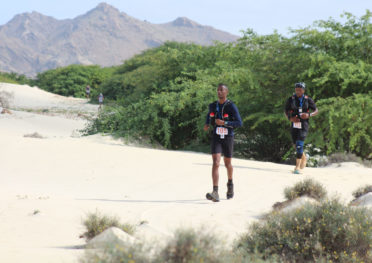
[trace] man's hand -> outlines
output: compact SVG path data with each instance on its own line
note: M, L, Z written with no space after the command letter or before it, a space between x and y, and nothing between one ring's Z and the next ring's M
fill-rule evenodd
M297 117L291 117L290 120L292 122L296 122L294 123L300 122L300 119Z
M311 114L308 113L301 113L300 115L301 119L309 119L309 115Z
M216 124L221 126L224 125L224 121L219 119L217 119L215 120Z
M208 131L209 127L209 125L207 124L205 124L203 129L205 130L203 131Z

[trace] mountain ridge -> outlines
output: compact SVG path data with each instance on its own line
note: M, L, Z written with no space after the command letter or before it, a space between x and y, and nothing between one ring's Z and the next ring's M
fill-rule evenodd
M10 21L0 27L0 71L15 72L29 76L33 76L42 71L72 64L84 64L88 65L95 64L102 66L110 66L117 65L149 48L156 47L167 41L189 42L204 45L212 45L214 41L227 42L234 42L239 37L208 26L202 25L186 17L179 17L167 23L155 24L135 18L106 3L100 3L94 8L72 19L59 20L42 14L36 11L15 15Z

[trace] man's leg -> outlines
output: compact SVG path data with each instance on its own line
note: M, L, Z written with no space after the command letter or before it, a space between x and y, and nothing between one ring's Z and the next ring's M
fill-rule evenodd
M307 161L305 153L304 152L301 159L300 168L300 169L304 169L306 166Z
M231 162L232 158L224 157L224 161L228 176L227 191L226 195L227 199L229 199L233 198L234 194L233 177L233 167Z
M212 136L211 143L211 150L213 163L212 170L212 175L213 189L212 193L208 193L206 194L206 198L215 202L219 201L218 187L219 181L219 168L221 157L221 151L222 151L220 142L217 138L213 137Z
M233 167L231 162L232 160L232 158L224 157L224 163L227 170L228 180L232 180L233 178Z
M215 153L217 154L212 154L213 164L212 169L212 173L213 189L212 193L208 193L206 194L206 198L215 202L219 202L218 186L219 178L219 168L221 156L221 153Z
M234 141L234 137L232 136L226 138L223 145L224 161L225 166L227 170L228 179L227 188L227 194L226 192L227 199L233 198L234 194L233 179L233 171L232 160Z
M218 187L219 181L219 169L221 157L221 153L216 153L218 154L212 154L213 164L212 168L212 172L213 188Z
M297 140L296 143L296 164L295 171L293 171L297 174L300 173L300 169L303 155L303 151L304 141L300 140Z

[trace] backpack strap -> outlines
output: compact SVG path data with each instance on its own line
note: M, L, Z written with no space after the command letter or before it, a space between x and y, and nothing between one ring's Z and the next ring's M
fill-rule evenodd
M309 98L306 94L304 98L305 100L304 99L303 109L305 109L305 112L309 112Z

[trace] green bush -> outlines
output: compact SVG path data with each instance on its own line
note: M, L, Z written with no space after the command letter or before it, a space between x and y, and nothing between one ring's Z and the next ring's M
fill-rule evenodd
M371 262L372 258L372 211L364 208L353 208L343 205L337 200L324 201L321 205L314 205L309 203L298 209L285 213L275 212L266 217L263 221L252 224L249 229L249 232L241 237L237 244L238 250L247 254L254 253L260 253L264 259L273 255L279 256L285 262L326 262L363 262Z
M292 31L291 37L286 37L277 33L261 36L248 29L237 42L228 44L218 43L214 46L204 47L192 44L184 44L171 42L145 52L127 61L99 86L106 98L113 100L115 104L108 114L102 114L89 131L110 132L123 136L127 135L144 137L172 149L181 149L196 143L208 146L208 137L203 130L208 104L216 100L216 85L221 82L226 83L230 90L229 97L238 107L243 120L243 127L236 130L236 154L240 157L279 162L287 161L293 153L290 135L290 124L283 114L285 101L292 95L294 82L303 81L307 84L306 93L314 99L321 113L310 121L310 131L306 143L320 149L320 154L327 155L342 151L353 153L364 159L372 159L372 126L367 124L372 123L372 96L370 90L372 83L372 63L370 53L370 34L372 33L371 12L367 11L360 19L345 13L346 20L341 24L332 19L317 22L306 28Z
M313 128L308 137L307 141L318 148L324 153L328 155L333 153L344 152L353 153L364 159L371 158L372 148L372 126L367 124L372 122L372 93L367 94L354 94L353 96L345 98L337 97L322 100L317 103L321 113L313 119ZM341 155L334 155L339 157Z
M121 229L125 232L131 235L133 235L135 231L135 226L134 226L130 224L124 224L120 223L118 218L110 216L103 215L97 211L94 213L89 213L83 223L87 231L83 233L83 237L85 237L87 241L93 238L107 229L111 227L117 227Z
M214 234L208 233L203 229L198 230L190 229L180 229L175 231L174 236L162 247L152 245L148 246L142 243L130 244L126 245L110 243L106 244L102 250L95 250L87 249L79 261L82 263L115 263L119 262L126 263L204 263L269 263L277 263L282 262L280 258L275 256L263 260L260 254L256 253L247 254L237 250L227 249L226 244Z
M155 260L158 263L191 263L196 262L215 263L222 262L220 263L232 262L231 254L222 246L223 242L216 235L204 232L206 230L197 231L193 229L182 229L175 232L174 236L159 253L159 254Z
M352 195L353 195L355 199L356 199L370 192L372 192L372 185L368 185L361 187L354 191Z
M151 262L151 260L148 252L148 248L146 248L141 244L139 244L124 246L120 244L112 243L108 243L103 249L103 251L95 250L86 250L84 255L80 258L79 262L82 263L147 263Z
M326 197L327 193L324 187L319 183L311 179L307 179L297 183L292 187L289 187L285 188L284 193L286 199L291 200L292 200L298 197L305 196L305 195L313 198L319 201L320 200L324 199Z
M22 75L12 72L13 73L0 72L0 82L2 82L14 84L26 84L33 85L33 80L32 80L28 78L24 75Z
M73 65L63 67L46 71L38 74L36 80L33 82L40 88L53 93L65 96L85 97L85 89L87 85L91 85L91 96L92 98L99 94L99 86L103 81L111 76L115 68L102 68L99 66L91 65L93 66Z
M364 160L361 158L352 153L348 153L346 152L344 153L336 153L332 154L326 158L321 159L318 164L318 166L325 166L329 165L333 163L351 162L355 162L363 165L367 167L372 167L372 162L367 160Z

